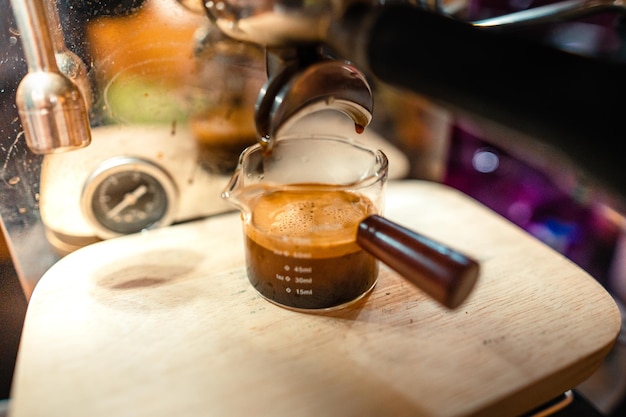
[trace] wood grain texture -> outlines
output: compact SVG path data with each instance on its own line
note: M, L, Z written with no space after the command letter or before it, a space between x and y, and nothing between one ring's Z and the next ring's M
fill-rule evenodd
M10 416L150 416L425 416L516 415L578 384L596 369L613 344L620 328L620 314L610 295L580 268L463 194L432 182L404 181L389 185L386 217L439 240L479 260L482 270L477 287L464 304L450 312L384 266L376 287L367 298L347 309L328 314L303 314L289 311L262 300L249 285L245 274L240 220L237 213L95 244L66 256L43 277L31 297L21 344L12 393Z

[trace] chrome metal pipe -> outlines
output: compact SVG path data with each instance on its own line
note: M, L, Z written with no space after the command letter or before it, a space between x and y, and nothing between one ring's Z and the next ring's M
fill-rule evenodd
M45 4L40 0L12 0L11 3L16 20L28 66L28 73L20 83L17 91L16 100L28 147L35 153L43 154L84 147L89 144L91 139L89 122L85 101L79 89L74 83L61 73L57 65L54 50L53 38L50 31Z
M89 111L93 103L93 96L86 66L82 59L77 55L66 47L63 30L61 24L58 7L58 0L46 0L46 9L54 54L56 63L60 72L72 81L79 89L85 101L87 111Z
M560 2L536 7L500 16L494 17L472 22L473 25L481 28L492 29L504 29L508 30L545 23L551 23L571 20L602 12L620 11L625 13L626 9L626 4L624 0L567 0Z

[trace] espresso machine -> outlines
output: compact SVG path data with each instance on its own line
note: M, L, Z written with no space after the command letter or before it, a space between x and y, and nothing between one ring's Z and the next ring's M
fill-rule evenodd
M619 0L574 0L538 2L503 11L488 2L428 0L325 0L310 2L283 0L44 0L1 0L6 11L1 18L0 80L2 173L0 209L3 231L20 284L27 299L44 272L68 253L95 242L231 211L218 197L242 149L259 141L270 149L276 137L311 115L328 112L341 113L356 132L380 132L406 154L410 166L437 159L438 169L412 167L398 175L440 181L449 125L456 117L468 120L498 146L554 175L570 172L591 196L607 203L616 219L622 219L626 189L620 144L623 134L621 102L626 91L622 18L626 6ZM439 121L436 139L429 138L429 148L416 151L392 127L412 105ZM597 18L612 36L589 46L591 34L546 40L542 31L549 26ZM133 191L119 198L119 183L132 184ZM136 205L146 195L150 202Z
M163 173L143 161L112 161L100 170L112 173L129 163L162 178L175 176L174 181L160 180L165 196L175 187L182 187L182 213L155 213L161 226L225 210L219 206L207 209L184 197L196 193L186 189L194 180L183 181L179 166L192 165L194 159L206 159L198 172L213 175L232 166L236 155L245 145L277 136L278 130L304 115L323 109L337 110L351 117L358 129L367 126L372 119L374 98L385 86L418 94L440 107L478 119L497 138L506 137L504 145L546 166L572 166L618 208L625 186L619 153L621 78L620 44L591 54L567 51L523 35L526 28L606 14L618 34L622 2L567 1L544 5L496 17L474 18L469 7L458 2L312 2L182 2L171 16L159 16L157 2L127 1L80 2L49 1L45 6L13 3L14 21L6 13L4 25L3 105L7 116L2 130L5 142L3 223L24 288L31 288L43 271L63 253L104 238L141 230L141 225L114 230L100 224L98 214L83 210L80 195L83 184L65 184L71 177L84 183L87 179L70 171L54 176L71 189L73 204L66 204L57 191L40 190L42 165L45 185L49 174L92 158L94 166L119 154L119 132L105 133L90 146L92 127L170 123L156 142L165 143L169 133L189 128L187 149L182 145ZM167 41L154 41L157 34L143 15L150 13L175 27ZM231 150L210 148L207 136L217 128L210 123L221 123L218 129ZM77 224L70 231L50 225L65 215ZM108 176L90 168L96 183ZM50 208L40 223L42 198ZM73 148L85 151L85 156L70 157ZM235 116L216 115L228 107ZM133 137L146 132L125 132L122 136ZM141 83L150 83L150 91L141 91ZM593 138L593 155L589 154L589 138ZM228 80L224 85L214 82L221 77ZM38 256L23 255L34 248ZM125 42L131 45L124 50L118 46ZM57 250L48 250L51 239Z

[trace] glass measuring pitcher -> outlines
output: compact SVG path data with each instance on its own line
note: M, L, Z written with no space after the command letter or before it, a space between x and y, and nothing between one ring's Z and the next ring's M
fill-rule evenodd
M260 145L251 146L241 156L239 166L222 196L242 210L247 271L250 282L262 296L272 302L293 309L331 309L343 306L361 298L374 287L378 274L378 265L375 258L357 245L355 237L358 224L367 216L381 213L388 166L387 158L382 152L369 149L342 138L319 136L310 138L287 137L278 141L269 155Z
M328 136L301 137L292 136L277 140L270 154L259 143L242 152L238 167L222 196L242 210L247 272L250 282L261 295L272 302L296 310L330 310L346 306L366 295L376 285L379 259L447 308L455 308L465 300L477 281L480 266L476 261L440 243L381 217L389 162L383 152L364 147L348 139Z

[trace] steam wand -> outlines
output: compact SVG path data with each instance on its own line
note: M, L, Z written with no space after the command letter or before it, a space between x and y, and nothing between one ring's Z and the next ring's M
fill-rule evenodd
M78 87L59 70L55 56L55 47L46 14L46 7L43 1L35 0L11 0L12 7L20 33L29 71L18 86L16 97L17 106L28 146L34 153L43 154L84 147L90 143L91 137L89 121L85 101Z

